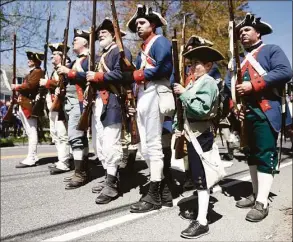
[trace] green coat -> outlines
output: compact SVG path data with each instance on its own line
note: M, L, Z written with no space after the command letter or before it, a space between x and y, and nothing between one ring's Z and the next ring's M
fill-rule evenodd
M206 129L211 126L211 122L202 122L202 120L209 120L215 117L217 113L219 92L216 82L216 80L207 74L202 75L196 82L190 82L187 86L185 92L181 94L179 98L182 102L183 106L185 110L185 118L198 120L201 122L194 122L190 125L193 131ZM177 114L174 120L173 129L177 129Z

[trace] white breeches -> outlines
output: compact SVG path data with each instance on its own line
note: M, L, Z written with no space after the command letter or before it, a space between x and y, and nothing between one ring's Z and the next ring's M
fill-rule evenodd
M35 118L31 118L27 119L24 114L22 109L20 106L19 111L19 116L27 135L28 135L28 139L29 143L28 152L27 158L21 162L21 163L29 165L33 165L34 164L38 161L37 152L38 135L37 132L37 119Z
M102 99L98 96L96 99L95 103L92 108L93 113L92 118L92 142L95 153L97 155L103 166L105 170L112 169L117 169L118 165L121 161L123 154L122 150L121 137L122 124L120 123L114 124L104 127L100 119L102 114L103 104Z
M67 131L64 121L59 121L58 118L58 112L51 111L49 112L50 130L50 134L52 138L52 139L55 143L56 149L57 149L58 159L59 162L67 162L69 159L69 147Z
M144 90L143 85L140 85L138 94L137 109L137 123L139 131L141 143L141 153L144 158L149 166L150 170L151 181L161 181L163 178L163 157L164 157L162 149L162 131L164 116L160 113L159 106L159 98L154 84L150 81L146 90Z

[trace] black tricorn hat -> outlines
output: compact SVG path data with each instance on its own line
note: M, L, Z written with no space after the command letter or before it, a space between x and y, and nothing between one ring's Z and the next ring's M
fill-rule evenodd
M43 61L44 59L44 53L40 52L38 52L26 51L27 57L29 60L38 61Z
M253 27L254 28L262 35L264 35L269 34L273 32L272 27L267 23L259 20L262 18L256 18L253 14L249 13L247 13L245 17L240 23L236 25L236 31L239 32L239 31L242 27L249 26Z
M203 62L210 62L219 61L224 59L224 56L217 50L211 47L207 46L198 46L200 47L196 47L186 52L183 56L188 59L196 59Z
M210 47L214 45L213 42L210 41L201 37L196 35L192 35L188 40L186 44L185 43L185 48L187 48L189 46L195 47L204 46L210 46Z
M62 53L60 54L63 54L64 46L64 44L62 43L51 43L48 45L50 49L52 52L52 53L57 51L60 52ZM68 45L67 47L66 54L69 50L70 48Z
M74 38L76 37L80 37L86 39L88 42L89 40L90 32L88 31L83 30L79 29L76 29L75 27L74 32Z
M136 12L130 20L128 21L127 26L130 30L131 32L136 33L136 20L139 18L144 18L151 22L155 24L156 28L158 27L165 26L167 25L167 21L158 13L154 11L153 11L151 7L147 7L144 5L139 4L138 6L137 4L137 8Z
M101 24L97 27L95 33L96 31L96 39L97 39L99 35L99 31L102 30L107 30L112 33L114 34L115 33L114 30L114 26L112 22L109 18L105 18ZM126 35L126 33L124 31L120 30L121 36L122 37Z

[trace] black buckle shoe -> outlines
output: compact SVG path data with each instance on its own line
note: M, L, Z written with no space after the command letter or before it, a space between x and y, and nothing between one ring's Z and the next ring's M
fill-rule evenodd
M182 231L181 233L181 237L186 238L193 239L198 238L202 236L207 235L209 233L209 229L208 225L202 225L197 221L192 221L188 227L188 228Z
M101 192L98 196L95 201L97 205L98 204L107 204L113 200L115 200L118 196L118 195L114 197L106 196L108 195L103 194L103 192Z
M143 213L148 212L153 210L157 210L161 208L163 206L159 205L155 205L144 201L141 201L137 203L132 205L131 208L130 212L133 213Z

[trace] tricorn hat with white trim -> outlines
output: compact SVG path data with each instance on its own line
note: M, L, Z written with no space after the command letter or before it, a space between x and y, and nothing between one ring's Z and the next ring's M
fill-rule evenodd
M236 31L239 32L239 31L242 27L249 26L253 27L254 28L262 35L264 35L269 34L273 32L272 27L267 23L259 20L262 18L256 18L253 14L249 13L247 13L245 17L240 23L236 25Z
M60 52L61 56L63 54L64 48L64 44L62 43L51 43L48 45L50 49L52 52L52 53L55 52ZM66 53L69 51L70 47L68 46L67 45Z
M187 48L189 46L195 47L202 46L210 46L210 47L214 45L213 42L210 41L201 37L196 35L192 35L188 40L186 44L185 43L185 48Z
M113 23L109 18L105 18L103 22L97 27L95 33L96 31L96 38L98 38L99 32L101 30L107 30L112 33L114 34L115 33L114 31L114 27ZM120 30L121 36L122 37L126 35L126 33L124 31Z
M44 59L44 53L40 52L38 52L26 51L27 57L29 60L38 61L43 61Z
M195 59L204 62L210 62L219 61L224 59L224 56L217 50L211 47L207 46L198 46L186 52L183 56L188 59Z
M159 27L165 26L167 25L167 21L158 13L154 11L153 11L151 7L147 7L144 5L139 4L138 6L137 4L137 8L136 12L130 20L128 21L127 26L130 30L131 32L136 33L136 20L139 18L144 18L148 20L150 22L155 24L156 28Z
M85 30L77 29L75 27L74 32L74 38L76 37L80 37L86 39L88 42L89 40L90 32Z

